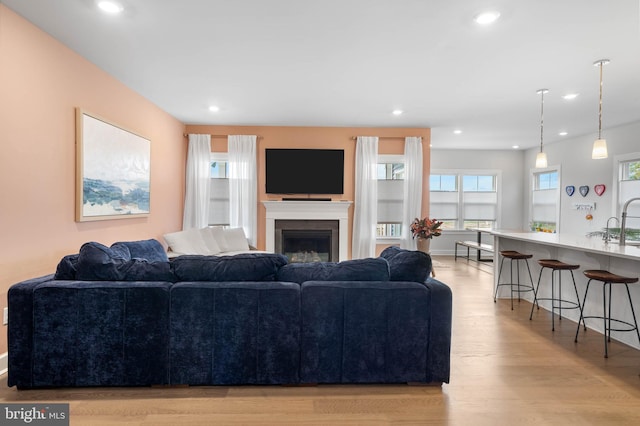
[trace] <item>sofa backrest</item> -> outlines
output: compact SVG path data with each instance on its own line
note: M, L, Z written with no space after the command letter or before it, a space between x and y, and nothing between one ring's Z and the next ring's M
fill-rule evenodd
M307 281L388 281L390 276L388 262L382 258L368 258L362 259L349 260L336 263L330 262L292 263L282 266L278 271L276 278L279 281L294 282L300 284Z
M287 263L287 259L283 254L265 253L248 253L228 256L208 256L190 255L180 256L171 261L171 265L176 281L207 281L214 282L237 281L274 281L279 269Z

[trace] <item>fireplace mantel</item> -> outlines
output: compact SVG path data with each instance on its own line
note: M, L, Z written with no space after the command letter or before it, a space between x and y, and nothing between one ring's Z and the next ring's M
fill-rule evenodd
M266 250L272 252L275 250L275 220L339 220L339 261L348 260L348 211L353 202L351 201L263 201L266 211Z

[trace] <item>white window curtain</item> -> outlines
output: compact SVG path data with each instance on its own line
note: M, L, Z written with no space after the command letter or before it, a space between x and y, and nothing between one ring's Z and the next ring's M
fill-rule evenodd
M377 213L377 167L378 137L366 137L358 136L356 148L355 191L354 216L352 250L352 259L375 257L376 239Z
M229 175L229 194L230 214L229 218L231 227L240 227L244 229L245 234L251 245L256 245L257 237L257 186L256 135L228 135Z
M186 191L183 218L183 229L199 228L208 226L209 206L210 176L211 135L195 134L189 134L189 141L186 171Z
M405 167L405 175L403 189L403 208L402 237L400 247L412 250L416 250L416 242L412 237L410 229L410 225L416 217L421 217L422 197L423 164L422 141L422 137L405 137L404 163Z

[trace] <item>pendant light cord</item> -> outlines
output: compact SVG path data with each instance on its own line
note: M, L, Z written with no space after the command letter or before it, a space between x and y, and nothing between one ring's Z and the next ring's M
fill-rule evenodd
M540 151L542 154L543 150L543 125L544 119L543 121L544 105L544 97L545 89L544 89L542 90L541 91L541 109L540 130Z
M600 69L600 76L599 97L599 122L598 135L598 139L603 139L601 138L602 120L602 99L603 77L603 69L604 61L600 61L599 65Z

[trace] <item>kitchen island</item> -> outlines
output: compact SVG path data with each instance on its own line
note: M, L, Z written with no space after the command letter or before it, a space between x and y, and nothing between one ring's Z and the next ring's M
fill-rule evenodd
M621 247L616 241L606 242L600 237L590 237L566 234L501 230L491 230L494 240L494 291L497 281L501 258L500 251L513 250L534 255L529 262L535 286L540 272L539 259L555 259L569 263L579 264L581 268L574 272L581 303L584 296L587 280L582 271L589 269L603 269L619 275L634 277L640 277L640 247L629 243ZM633 323L633 318L624 286L614 286L612 296L612 316ZM597 291L595 286L590 292L584 308L584 316L602 315L602 291ZM614 332L611 337L640 350L640 344L636 333ZM543 274L538 297L547 298L551 293L551 276L548 270ZM640 284L629 284L636 315L640 314ZM569 278L563 276L562 299L575 299L574 289ZM578 324L579 310L562 310L563 318L568 318ZM587 320L587 327L603 333L602 321ZM501 286L498 292L498 298L509 298L509 287ZM525 266L520 272L521 280L526 283L529 278ZM539 303L540 307L550 311L550 301L544 300ZM533 293L523 293L522 297L533 303ZM509 275L508 262L504 263L503 278Z

